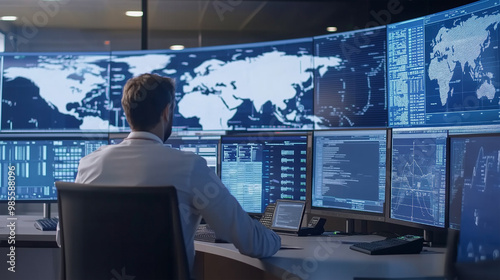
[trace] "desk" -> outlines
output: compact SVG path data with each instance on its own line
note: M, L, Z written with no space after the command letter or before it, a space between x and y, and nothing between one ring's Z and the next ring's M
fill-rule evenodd
M301 237L284 235L281 242L285 245L299 247L303 249L282 249L272 257L263 259L256 259L240 254L232 244L218 244L195 241L196 258L196 270L200 279L275 279L290 280L353 279L353 277L422 277L443 276L444 270L445 248L425 248L421 254L410 255L371 256L349 249L350 243L356 241L373 241L383 239L379 236L355 236L343 237L335 236ZM20 242L16 250L16 266L18 271L14 274L7 271L7 247L0 247L0 279L56 279L59 272L59 265L60 249L52 248L55 243L55 232L43 232L36 229L33 225L38 216L18 216L16 231L16 245ZM0 216L0 241L6 241L9 234L7 227L7 216ZM32 248L41 246L22 245L24 241L28 244L53 244L44 248Z
M34 221L42 217L40 216L17 216L15 235L15 265L15 273L8 271L10 266L7 262L10 251L10 246L7 242L10 232L7 226L8 223L7 216L0 216L0 279L19 280L31 279L50 280L59 279L60 267L60 249L56 247L55 236L55 232L44 232L39 230L34 227Z
M317 280L326 279L352 279L356 277L385 277L389 278L418 277L435 277L444 275L445 248L425 248L421 254L415 255L401 255L371 256L349 249L350 243L356 241L364 242L384 239L379 236L351 236L343 237L335 236L331 237L325 236L310 237L282 236L282 244L296 246L304 249L282 249L272 257L264 259L255 259L239 254L236 248L231 244L216 244L201 242L195 242L195 250L204 254L205 266L205 275L209 275L208 279L211 279L212 272L206 266L215 264L206 261L211 256L219 257L218 267L213 268L220 278L220 274L231 267L229 261L226 265L222 260L233 261L246 264L250 272L255 269L261 270L266 272L264 279L280 279L284 280L311 279ZM239 267L239 275L247 275ZM229 271L228 280L233 275Z
M41 216L17 216L16 227L16 242L24 243L27 242L55 242L55 231L43 231L36 229L34 225L35 221L42 218ZM8 220L9 216L0 216L0 242L7 240L9 234L9 230L7 226L10 221Z

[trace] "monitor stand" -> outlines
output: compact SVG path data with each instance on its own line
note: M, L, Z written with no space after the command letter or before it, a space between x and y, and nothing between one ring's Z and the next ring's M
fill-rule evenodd
M43 203L43 218L48 219L51 217L51 204L49 203Z
M433 233L432 231L424 229L423 234L424 242L427 242L428 246L431 247L432 247L433 243L433 237L434 239Z
M345 233L351 235L349 234L354 234L354 219L346 219L346 224Z

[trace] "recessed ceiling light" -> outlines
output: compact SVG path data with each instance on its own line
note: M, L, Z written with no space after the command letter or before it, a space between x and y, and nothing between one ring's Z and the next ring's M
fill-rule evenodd
M17 16L2 16L1 18L0 16L0 20L5 21L13 21L17 20Z
M171 48L169 49L174 50L182 50L184 49L184 45L173 45L169 47Z
M336 32L337 31L337 27L331 26L329 27L328 27L325 29L329 32Z
M130 17L141 17L143 16L143 12L141 11L126 11L126 13L125 14Z

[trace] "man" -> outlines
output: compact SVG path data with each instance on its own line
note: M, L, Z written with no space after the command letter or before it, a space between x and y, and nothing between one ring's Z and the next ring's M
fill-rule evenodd
M195 154L176 150L163 146L163 142L168 139L172 131L173 115L175 103L175 87L172 79L150 74L143 74L128 81L124 87L122 103L127 119L132 131L120 144L104 146L80 160L76 182L87 184L143 186L176 186L186 248L191 271L194 263L194 234L202 216L215 231L218 237L232 242L241 253L253 257L269 257L276 253L281 244L280 236L249 217L236 200L208 166L203 158Z

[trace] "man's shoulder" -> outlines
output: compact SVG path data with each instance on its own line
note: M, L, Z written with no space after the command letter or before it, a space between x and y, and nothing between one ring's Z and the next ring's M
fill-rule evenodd
M111 145L102 145L104 146L100 146L99 148L83 157L82 157L80 161L83 161L88 160L93 158L98 157L102 154L104 153L104 151L108 149Z
M181 158L185 160L192 161L204 161L206 160L202 157L193 152L189 151L185 151L179 150L172 148L168 147L164 147L167 149L168 149L172 156Z

